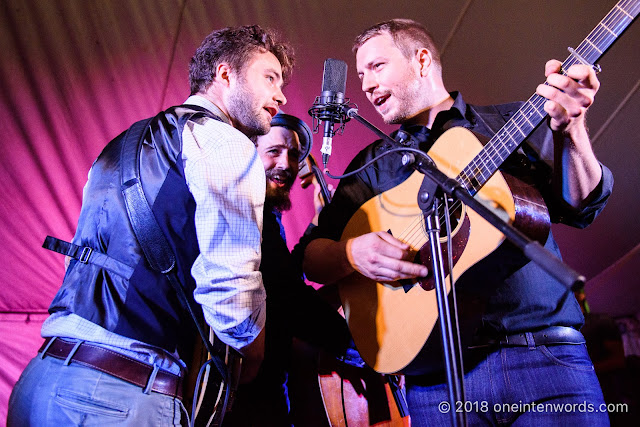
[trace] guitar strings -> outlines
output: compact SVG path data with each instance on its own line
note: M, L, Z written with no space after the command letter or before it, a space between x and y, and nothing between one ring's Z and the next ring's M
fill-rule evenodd
M398 237L398 239L407 243L413 248L418 248L418 250L428 241L423 224L424 224L422 214L418 214L414 219L402 233ZM441 229L446 223L447 217L446 212L450 218L452 216L462 207L462 203L456 200L454 204L443 212L438 214L438 221ZM463 219L462 215L460 215L461 222ZM418 246L423 240L425 242Z
M492 176L506 158L519 144L516 137L520 135L522 141L547 115L542 113L546 99L535 94L522 106L514 116L489 142L479 154L459 175L460 180L466 183L476 191ZM636 0L628 0L635 3L632 7L628 8L629 2L621 2L613 8L610 12L578 47L575 51L578 55L570 55L563 64L563 70L567 69L572 65L583 62L579 58L592 58L594 63L602 54L615 40L637 15L640 9L640 3ZM533 122L529 120L535 112L538 116L538 120ZM496 163L494 159L498 155L501 161ZM625 4L629 11L624 10ZM475 180L478 184L472 186ZM490 161L494 165L489 165Z
M493 175L499 166L519 143L515 146L512 141L518 142L516 137L519 133L523 140L546 115L541 113L547 100L535 94L521 107L510 121L500 130L494 136L479 154L459 175L459 180L471 187L476 191ZM628 13L624 10L623 2L616 6L578 47L575 51L578 55L570 55L562 66L565 70L576 63L580 63L582 57L593 57L594 63L603 52L597 46L603 47L605 51L630 23L638 13L640 9L640 2L635 1L635 3ZM531 122L529 119L535 113L539 116L537 121ZM493 160L497 154L502 162L497 163ZM493 163L492 170L487 171L489 161ZM472 186L473 181L478 183Z
M460 173L456 179L474 196L484 184L507 158L546 116L543 112L546 99L534 93L520 108L508 122L494 135L480 152ZM562 66L563 74L571 66L582 62L581 58L591 58L594 64L629 25L640 12L640 0L623 0L618 3L600 22L575 50L577 55L572 54L564 62ZM422 214L419 214L400 235L399 239L415 247L425 238L424 233ZM451 208L446 208L446 214L439 215L439 222L441 227L447 217L455 214L463 206L460 201L456 199ZM530 120L534 115L538 115L537 119ZM516 140L517 135L521 137L521 141ZM499 157L500 161L496 162L495 157ZM487 172L487 166L492 167ZM459 220L463 220L461 213Z

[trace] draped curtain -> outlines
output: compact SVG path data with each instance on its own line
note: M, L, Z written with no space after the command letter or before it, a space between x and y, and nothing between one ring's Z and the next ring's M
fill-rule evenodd
M188 62L200 42L215 28L255 23L277 29L297 50L297 65L292 82L283 90L289 101L283 110L312 124L307 111L320 91L323 61L330 57L345 60L349 66L347 92L359 105L361 113L388 131L361 93L350 48L353 37L370 24L394 17L412 17L429 25L437 41L447 48L445 78L452 89L462 89L467 100L489 103L511 101L528 97L543 78L542 65L546 59L566 55L566 46L587 33L615 3L581 0L525 2L475 2L471 0L374 2L366 0L320 2L300 0L3 0L0 5L0 182L3 189L0 204L0 423L6 415L6 402L15 380L40 345L39 330L48 306L64 275L63 257L40 247L47 234L68 240L74 235L88 169L106 143L134 122L185 100L188 95ZM636 218L638 198L633 194L640 178L635 119L640 113L633 83L638 80L637 29L632 29L616 49L633 52L612 63L603 62L601 111L594 109L590 118L593 132L604 131L598 143L598 155L622 178L606 212L589 234L575 235L563 229L556 230L559 241L575 247L566 259L595 275L639 244L640 236ZM341 173L351 158L374 138L356 122L335 138L330 168L333 173ZM313 213L310 190L293 189L294 207L283 219L291 245L305 229ZM624 232L612 232L611 225L619 221L629 225ZM611 124L605 118L613 109L620 113ZM625 265L639 265L637 254ZM509 64L497 62L496 57L513 59ZM319 142L311 152L319 159ZM637 274L625 283L637 285ZM599 254L582 255L589 248ZM626 93L630 103L620 104ZM622 134L611 135L614 129L622 129Z

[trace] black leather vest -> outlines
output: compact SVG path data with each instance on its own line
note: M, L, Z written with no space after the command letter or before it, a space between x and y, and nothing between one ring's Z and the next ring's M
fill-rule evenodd
M73 259L68 268L61 288L56 295L49 309L50 314L62 310L72 312L117 334L160 347L172 353L193 339L192 321L182 308L173 288L164 275L151 269L144 257L131 227L121 192L120 155L125 131L106 146L92 166L84 190L82 207L73 244L89 247L118 261L123 268L112 268ZM160 113L152 119L146 133L140 156L140 175L145 195L154 215L176 256L178 276L192 300L196 283L189 272L199 252L194 223L195 203L185 180L182 158L182 131L186 122L206 116L217 119L211 112L196 106L177 106Z

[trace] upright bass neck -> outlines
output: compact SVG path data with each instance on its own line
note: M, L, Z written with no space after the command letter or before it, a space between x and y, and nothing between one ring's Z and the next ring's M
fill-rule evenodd
M331 193L322 171L315 160L310 153L305 160L305 168L300 170L299 177L303 179L308 176L312 173L320 186L320 193L323 199L323 205L326 206L331 200Z

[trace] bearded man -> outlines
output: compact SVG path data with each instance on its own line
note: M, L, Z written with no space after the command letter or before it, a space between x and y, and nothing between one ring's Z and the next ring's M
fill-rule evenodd
M312 141L311 129L301 120L288 114L278 113L271 122L271 130L267 134L253 139L264 167L266 178L266 196L265 200L261 271L267 295L267 327L265 359L255 380L238 388L231 411L224 420L224 425L229 427L258 425L268 427L289 426L293 424L287 385L293 336L321 348L343 360L347 354L351 340L350 334L343 318L310 287L306 285L299 270L292 261L286 242L281 219L283 211L291 209L290 192L298 173L301 164L309 153Z

